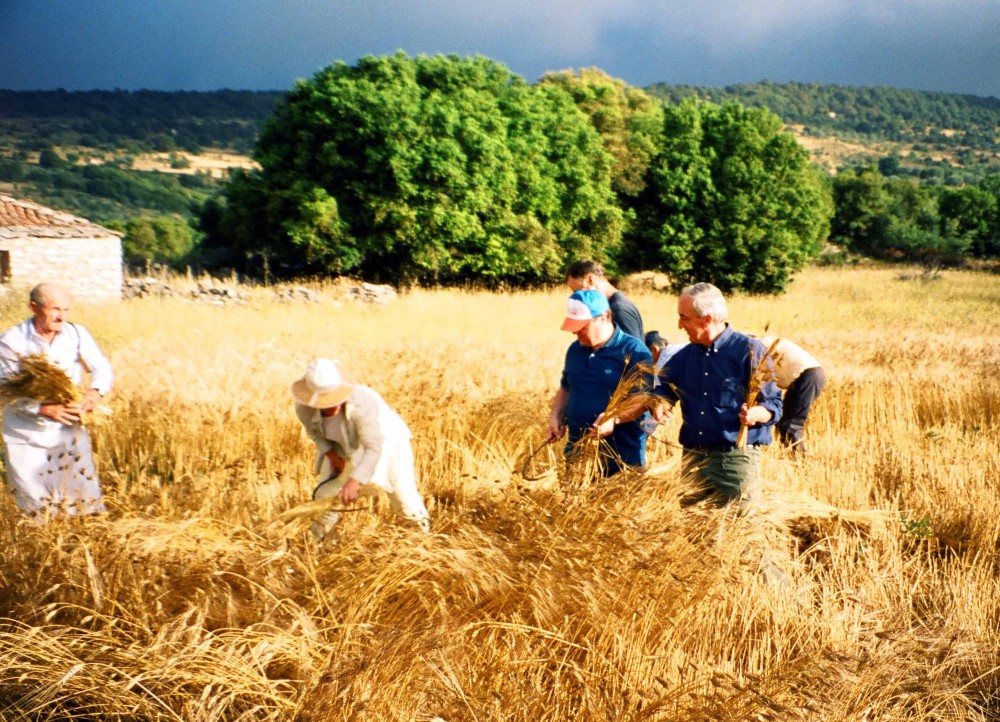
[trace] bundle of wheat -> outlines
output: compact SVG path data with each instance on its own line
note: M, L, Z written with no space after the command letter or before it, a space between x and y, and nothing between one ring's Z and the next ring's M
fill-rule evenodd
M776 353L776 348L781 339L779 338L772 343L763 356L758 358L754 352L753 344L749 344L749 353L751 365L751 372L746 393L745 402L748 407L755 405L763 385L775 380L774 366L779 362L779 357ZM745 448L749 430L748 425L742 424L736 443L738 448Z
M638 364L623 375L610 397L604 412L597 418L601 420L622 416L633 417L640 407L644 410L652 407L659 399L648 391L648 378L655 370L648 364ZM604 475L608 462L612 460L620 462L606 441L591 432L583 435L575 442L566 462L564 481L586 484Z
M44 354L30 354L18 358L18 371L10 377L0 380L0 399L5 403L18 398L24 398L44 403L66 404L79 402L81 398L80 392L64 370L51 363Z
M794 533L801 531L813 532L813 525L825 523L834 524L841 522L870 531L888 528L894 520L898 518L898 512L879 509L857 510L843 509L821 501L806 494L790 492L777 492L763 497L757 504L754 510L759 517L766 519L776 526L784 526Z
M359 506L344 508L338 495L302 503L280 514L265 525L264 533L267 538L292 538L298 536L308 530L313 522L318 521L326 512L342 513L368 511L370 506Z

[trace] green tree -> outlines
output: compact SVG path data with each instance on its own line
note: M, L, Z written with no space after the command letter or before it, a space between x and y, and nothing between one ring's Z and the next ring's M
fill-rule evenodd
M966 237L969 247L969 252L973 257L984 258L995 257L1000 249L1000 229L997 225L998 207L1000 207L1000 199L983 188L975 186L942 189L938 201L938 209L941 222L941 232L947 236Z
M140 217L130 219L124 224L125 236L123 240L123 252L129 261L151 261L169 263L175 263L185 258L195 245L195 236L193 230L184 219L166 216Z
M897 175L899 173L901 165L901 159L898 153L893 153L878 160L878 168L881 174L885 176Z
M938 202L933 191L911 179L888 179L887 188L892 199L885 224L885 239L889 250L907 260L919 262L928 270L935 270L945 263L952 262L966 254L969 244L969 236L963 233L956 223L942 223L938 211Z
M809 164L808 154L782 126L781 120L768 111L732 104L720 106L691 99L665 109L662 150L652 164L648 188L635 203L636 223L623 259L630 268L658 268L671 275L678 286L697 280L709 280L725 290L742 289L753 292L770 292L783 290L792 273L818 254L829 228L830 198L819 172Z
M830 239L854 252L866 255L876 255L882 253L887 246L887 226L892 199L885 177L873 167L857 170L844 171L833 179L833 194L835 210L831 223Z
M123 240L123 253L128 260L143 260L152 261L156 256L157 242L155 230L150 219L146 218L135 218L127 222L125 226L125 236Z
M54 148L48 147L40 151L38 165L43 168L57 169L66 167L68 163Z
M612 253L620 243L622 215L610 186L610 161L599 136L565 91L552 86L532 87L502 66L484 58L463 59L453 56L411 58L401 52L389 57L365 57L355 66L338 63L297 84L264 127L254 155L262 168L232 177L224 206L216 207L215 241L249 253L265 251L281 263L390 281L483 279L535 281L556 279L569 253Z
M636 196L644 190L650 163L659 150L663 118L663 105L641 89L627 85L624 81L612 77L597 68L589 68L575 72L569 70L545 74L539 83L556 85L569 93L578 107L584 112L601 136L604 148L612 158L612 184L616 192L623 196Z
M831 239L844 245L854 252L874 257L915 261L932 268L965 255L975 237L975 222L968 211L977 196L945 190L939 199L932 190L911 179L896 178L886 179L874 167L841 173L833 182L836 210L832 225ZM943 217L939 212L939 203L948 211Z

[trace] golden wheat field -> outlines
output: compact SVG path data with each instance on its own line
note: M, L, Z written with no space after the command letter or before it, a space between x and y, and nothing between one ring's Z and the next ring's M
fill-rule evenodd
M277 303L268 289L252 289L248 305L223 309L176 299L146 299L73 310L108 354L117 373L111 419L93 428L108 513L38 525L19 516L8 494L0 502L0 718L7 720L347 721L740 720L1000 720L1000 346L995 329L1000 293L996 275L954 271L934 281L906 280L887 269L808 270L780 297L733 297L729 317L737 329L786 335L823 360L830 381L807 426L810 455L799 461L772 447L764 456L765 501L754 523L721 510L679 507L677 420L649 442L649 471L588 485L555 476L555 456L536 455L526 480L518 470L541 441L570 333L559 332L567 289L510 293L415 290L382 307L343 301L336 285L316 286L322 303ZM307 530L314 453L294 415L289 386L317 354L338 358L397 409L410 426L434 533L428 537L395 522L384 498L344 516L335 536L317 547ZM674 296L639 289L632 292L647 325L679 342ZM27 317L26 298L14 297L3 307L3 328Z

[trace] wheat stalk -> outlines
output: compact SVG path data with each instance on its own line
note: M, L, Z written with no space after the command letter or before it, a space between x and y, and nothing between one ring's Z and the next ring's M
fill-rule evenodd
M760 359L754 355L752 340L748 345L748 352L750 357L751 371L746 394L745 402L748 407L755 405L763 385L775 380L774 365L778 362L774 351L781 339L777 337ZM736 442L737 448L745 448L748 437L749 428L746 424L742 424Z
M291 538L305 532L313 522L318 520L327 512L343 513L369 511L369 507L361 506L344 508L340 506L341 500L339 495L327 498L312 500L298 505L278 515L265 525L264 532L265 536L272 538Z
M589 432L581 436L574 444L570 452L566 466L567 476L584 483L602 476L608 458L614 458L615 454L606 441ZM655 372L651 364L638 364L622 376L611 395L601 418L607 418L618 416L640 404L648 408L659 399L646 391L646 375Z

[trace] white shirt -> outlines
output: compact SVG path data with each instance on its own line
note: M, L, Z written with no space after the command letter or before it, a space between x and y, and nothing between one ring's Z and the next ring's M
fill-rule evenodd
M760 340L768 350L777 341L774 351L774 361L776 381L778 387L783 390L787 389L805 370L821 367L819 361L803 349L789 340L772 336L764 336Z
M52 363L65 371L75 385L83 384L85 371L90 373L89 388L94 388L103 396L111 390L113 375L109 361L101 352L92 336L83 326L66 322L50 343L36 332L33 319L29 319L0 334L0 378L8 378L19 371L19 357L35 354L44 354ZM39 414L40 404L37 400L17 399L4 407L2 433L4 443L19 443L47 447L59 443L67 426Z
M354 465L351 474L361 484L374 483L387 491L392 491L392 480L386 476L391 454L395 453L400 443L411 439L411 432L401 417L374 390L359 384L348 398L341 413L323 418L319 410L296 403L296 413L309 435L317 445L317 457L316 472L320 469L323 455L336 444L338 454Z

